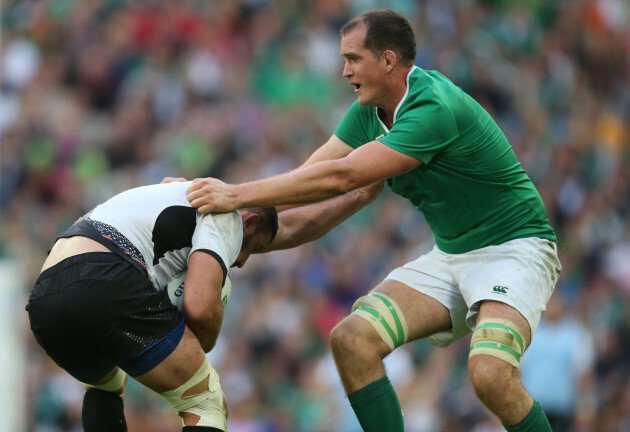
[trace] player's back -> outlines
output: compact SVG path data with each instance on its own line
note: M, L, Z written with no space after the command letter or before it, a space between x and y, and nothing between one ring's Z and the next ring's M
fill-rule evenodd
M186 262L192 243L192 239L197 223L197 212L187 200L187 189L191 182L173 182L171 183L150 185L130 189L120 193L101 204L84 216L103 235L110 237L113 242L145 265L150 275L161 280L160 273L170 274L176 269L186 268Z

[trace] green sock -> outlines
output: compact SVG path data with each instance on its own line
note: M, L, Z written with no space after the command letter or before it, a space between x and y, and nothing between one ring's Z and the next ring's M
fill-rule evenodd
M387 376L371 383L347 396L362 428L366 432L404 432L404 426L402 410L396 393Z
M518 424L510 426L504 426L508 432L552 432L552 430L548 420L538 401L534 400L534 404L531 410L525 418Z

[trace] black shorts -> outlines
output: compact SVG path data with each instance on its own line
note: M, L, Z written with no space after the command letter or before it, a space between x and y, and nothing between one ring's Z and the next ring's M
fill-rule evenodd
M132 376L139 376L151 370L173 351L181 339L185 326L183 316L177 308L171 304L164 292L155 289L146 274L114 253L94 252L71 257L44 271L37 280L26 307L29 314L31 328L37 341L54 361L77 379L85 383L93 383L99 380L117 365Z

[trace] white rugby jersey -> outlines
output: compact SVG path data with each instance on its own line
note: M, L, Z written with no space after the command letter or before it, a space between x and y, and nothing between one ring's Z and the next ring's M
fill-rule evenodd
M219 214L200 214L191 205L187 199L187 189L191 181L150 185L124 191L96 207L82 218L96 228L103 236L108 238L129 255L146 267L149 278L157 289L163 289L175 274L187 268L189 255L196 250L206 250L218 259L225 272L224 277L239 255L243 238L243 230L242 219L237 211Z

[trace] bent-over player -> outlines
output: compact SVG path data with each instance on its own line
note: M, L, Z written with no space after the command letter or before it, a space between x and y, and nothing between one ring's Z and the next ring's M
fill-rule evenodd
M184 431L226 431L227 401L221 389L218 375L204 355L214 347L222 322L223 312L220 295L230 267L243 265L251 253L259 253L273 241L276 250L296 246L307 239L314 240L376 197L378 190L366 189L337 201L333 211L329 202L317 223L306 224L299 214L303 209L285 212L279 227L275 208L252 208L220 214L200 214L188 203L186 191L191 182L173 182L130 189L115 196L86 214L57 239L44 264L26 307L35 338L55 362L87 387L81 416L85 432L114 432L127 430L123 409L123 398L128 374L162 396L181 417ZM187 267L182 313L169 301L163 289L174 275Z

